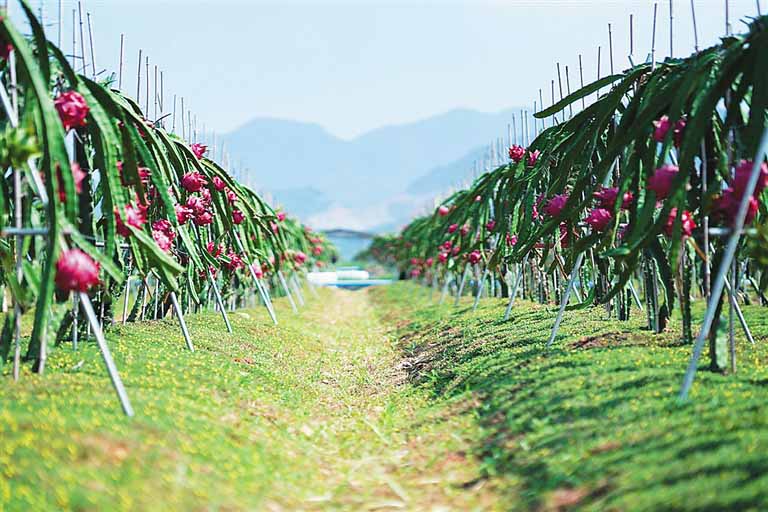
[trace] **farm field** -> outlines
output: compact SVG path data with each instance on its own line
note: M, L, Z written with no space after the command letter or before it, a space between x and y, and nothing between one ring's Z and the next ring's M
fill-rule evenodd
M227 509L457 510L558 509L579 506L585 509L650 510L668 506L678 509L759 509L768 501L763 454L768 444L768 419L760 410L760 396L766 380L768 321L756 308L746 308L758 343L754 348L740 343L740 373L727 377L701 372L689 404L679 406L674 397L690 350L669 335L653 336L639 330L640 321L620 324L601 319L602 309L568 313L555 349L543 349L556 311L526 301L518 304L509 323L499 321L505 302L489 299L473 314L465 301L459 307L434 305L421 287L399 284L365 292L323 291L296 317L281 299L276 305L287 321L275 328L262 310L245 309L231 314L235 334L225 334L218 314L206 313L187 317L198 351L188 354L177 328L171 321L137 323L115 329L108 338L138 413L132 420L120 415L95 347L55 351L44 379L25 372L20 386L7 379L0 393L1 468L0 503L4 509L149 509L161 501L170 509L222 508ZM310 320L315 329L300 328Z
M353 9L322 1L313 6L219 0L200 12L160 1L140 10L127 1L12 0L0 12L0 511L291 510L544 511L768 510L768 347L768 18L760 1L681 2L561 2L362 2Z

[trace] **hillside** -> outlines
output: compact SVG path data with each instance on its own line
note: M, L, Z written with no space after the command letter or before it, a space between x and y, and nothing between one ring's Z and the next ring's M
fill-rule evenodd
M506 126L517 108L495 113L484 113L461 108L412 123L385 127L371 131L351 140L338 139L318 125L285 120L255 119L225 137L225 142L235 161L241 161L248 171L243 180L260 189L271 191L287 209L298 212L312 224L312 216L317 216L318 224L344 221L326 214L333 209L348 209L357 223L369 228L397 224L409 217L425 197L440 191L442 184L453 185L457 167L461 167L471 152L506 133ZM429 176L430 190L420 191L409 185L423 176ZM306 190L316 190L318 200L307 200ZM441 181L439 168L451 168L445 181ZM319 225L315 227L340 227Z
M447 164L434 167L425 174L416 179L409 184L408 191L414 194L437 193L445 191L447 188L461 184L465 181L472 179L475 162L487 157L487 147L483 146L474 148L464 155L456 160Z

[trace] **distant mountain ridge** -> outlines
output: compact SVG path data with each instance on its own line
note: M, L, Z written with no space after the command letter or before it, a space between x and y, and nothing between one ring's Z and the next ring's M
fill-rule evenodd
M447 164L436 166L420 177L411 182L409 186L408 191L415 194L422 193L438 193L443 191L448 187L463 185L463 182L472 179L475 168L475 162L483 162L487 157L488 149L485 145L481 147L474 148L461 157ZM484 171L486 169L478 169L478 172Z
M324 224L348 222L352 225L373 227L394 225L410 217L418 206L422 206L428 195L433 195L463 179L462 168L470 175L473 155L493 140L506 134L507 124L518 107L495 113L487 113L464 109L457 109L415 122L378 128L350 140L340 139L317 124L269 118L256 118L223 138L233 158L242 162L250 172L243 177L248 184L262 190L271 190L277 200L309 222L315 217L320 227L343 227Z

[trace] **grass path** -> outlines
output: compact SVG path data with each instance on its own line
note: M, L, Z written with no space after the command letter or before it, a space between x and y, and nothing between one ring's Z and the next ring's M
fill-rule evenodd
M0 382L0 510L60 509L91 510L205 509L319 510L456 509L496 509L496 499L486 480L478 480L479 466L470 454L481 433L462 400L433 402L428 391L406 383L397 347L371 305L369 294L325 290L296 317L279 303L280 327L271 326L262 310L247 310L231 314L235 333L227 334L218 315L210 312L188 318L198 352L188 353L175 323L170 320L115 328L108 337L138 415L132 420L121 416L95 347L88 345L75 354L67 346L54 350L45 377L24 373L21 384L13 384L5 367Z

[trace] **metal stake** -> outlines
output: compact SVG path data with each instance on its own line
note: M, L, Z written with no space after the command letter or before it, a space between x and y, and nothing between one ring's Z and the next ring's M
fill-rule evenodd
M470 271L470 267L469 263L467 263L463 272L462 278L458 289L454 306L458 308L463 291L466 282Z
M110 379L117 394L123 410L126 416L130 417L134 416L134 412L123 384L102 331L99 327L98 322L89 297L86 293L79 293L80 304L95 334L96 340L98 345L108 372Z
M733 305L734 311L738 319L748 341L753 345L755 344L754 338L748 325L741 309L737 301L733 300ZM725 287L730 296L732 292L730 284L727 278L725 281Z
M180 324L187 348L193 353L195 351L184 317L183 313L177 299L176 293L173 291L171 291L170 296L172 303Z
M153 306L153 320L157 320L158 318L159 295L160 280L157 278L155 278L155 286Z
M139 49L138 62L137 82L137 86L136 103L140 104L141 81L142 49Z
M91 17L90 13L86 13L89 37L89 43L91 54L91 64L93 76L94 80L96 78L97 74L95 50L93 39L93 31Z
M444 302L448 293L449 286L452 276L450 272L449 271L446 275L441 294L441 296L439 301L439 305L442 305Z
M652 40L651 57L652 69L655 69L656 61L655 57L656 47L656 31L657 17L658 3L654 2Z
M288 299L294 313L298 313L298 309L288 286L282 271L278 271L277 274L282 287Z
M78 1L78 7L77 5L78 14L79 30L81 51L82 57L82 73L87 69L87 63L85 47L85 40L83 28L83 24L82 7L81 2Z
M217 306L221 313L226 326L227 330L230 334L233 332L228 316L223 303L221 295L212 273L209 267L207 270L209 281L214 292L215 297Z
M670 44L670 58L674 57L674 48L673 44L674 30L673 2L673 0L669 0L669 34L670 38L669 42Z
M710 331L718 304L724 290L726 275L737 250L746 218L749 201L753 194L759 177L761 166L768 151L768 129L765 129L755 158L749 180L743 192L738 212L735 217L735 222L711 291L711 295L701 329L694 344L694 349L679 394L679 400L686 400L693 382L705 340Z
M125 295L124 299L123 310L122 321L122 325L126 325L128 315L128 311L130 296L130 274L126 278L126 282L124 295Z
M268 291L264 289L260 281L255 272L251 263L249 263L248 268L263 301L274 324L277 325L278 323L276 315L270 299ZM245 249L237 233L234 233L234 238L241 253L245 254Z
M118 80L118 90L122 90L123 67L124 55L124 49L125 35L121 33L120 42L120 53L119 57Z
M628 282L628 286L632 295L632 296L636 303L638 307L641 311L645 309L643 307L638 293L631 280L631 278Z
M257 280L257 288L260 292L262 299L271 315L276 325L276 318L275 314L274 305L272 301L268 284L266 284L261 280Z
M79 326L79 304L78 295L73 295L73 310L72 333L72 340L73 350L78 350Z
M559 311L549 339L546 346L549 348L552 344L557 334L564 315L565 309L569 301L571 289L573 288L585 254L583 252L578 255L577 260L571 273L566 289L563 294Z
M489 272L487 266L484 270L478 285L476 296L473 305L472 311L475 312L479 304L480 299L483 292L484 286Z
M510 294L510 299L503 318L507 322L511 313L512 308L516 300L517 293L523 277L524 273L524 269L527 263L528 257L527 254L523 261L522 266L519 266L514 286Z
M301 306L305 306L305 301L301 290L301 286L299 281L295 273L293 273L290 279L295 291L296 295Z

